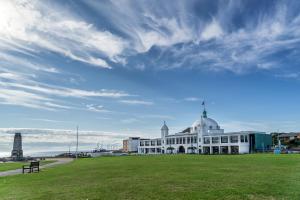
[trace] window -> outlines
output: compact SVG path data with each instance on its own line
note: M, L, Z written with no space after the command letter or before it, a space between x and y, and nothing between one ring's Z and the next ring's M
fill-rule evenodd
M219 137L212 137L212 143L217 144L215 143L219 143Z
M221 136L221 143L228 143L228 136Z
M210 126L209 125L209 129L212 129L214 127Z
M172 144L175 144L175 138L172 138Z
M180 136L180 144L182 144L182 138Z
M238 143L238 136L230 136L230 142L233 143Z
M179 144L179 138L176 138L176 144Z
M145 141L145 146L149 146L149 141Z
M204 137L204 144L210 144L210 137Z
M245 135L245 142L248 143L248 135Z
M238 154L239 152L239 146L231 146L231 154Z
M151 140L151 146L155 146L155 141L153 140Z
M194 136L193 139L193 143L197 143L197 136Z
M140 146L144 146L144 142L142 140L140 143Z
M190 137L188 137L187 140L187 144L190 144Z
M186 138L184 137L182 141L183 141L183 144L187 143L186 142Z
M244 135L241 135L240 138L240 142L244 143Z
M217 146L213 146L212 149L212 154L219 154L219 147Z
M168 137L166 143L169 144L170 144L170 139Z
M157 140L157 145L161 145L161 140Z
M228 146L221 146L220 150L221 152L221 154L228 154L229 152Z
M199 144L201 142L201 138L199 138Z

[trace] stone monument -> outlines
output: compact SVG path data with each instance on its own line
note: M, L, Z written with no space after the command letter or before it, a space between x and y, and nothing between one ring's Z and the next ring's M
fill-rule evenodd
M22 143L22 138L21 133L15 133L14 140L13 149L11 155L12 160L17 161L23 160L23 156Z

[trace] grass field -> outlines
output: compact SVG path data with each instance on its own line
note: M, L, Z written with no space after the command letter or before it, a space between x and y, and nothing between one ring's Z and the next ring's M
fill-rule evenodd
M80 159L69 164L43 170L41 173L29 174L6 177L0 177L0 199L7 199L110 199L138 199L233 199L300 199L300 155L273 155L261 154L259 155L211 156L189 155L143 156L105 157L90 159Z
M21 169L23 165L26 165L30 163L27 162L10 162L6 163L0 163L0 172L3 171L18 169ZM54 162L53 160L43 160L45 161L41 161L41 165L48 164Z

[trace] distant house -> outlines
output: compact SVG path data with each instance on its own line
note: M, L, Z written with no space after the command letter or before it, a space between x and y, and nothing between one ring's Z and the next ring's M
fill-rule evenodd
M123 140L123 152L129 153L138 152L138 147L140 139L139 137L130 137L127 139Z
M300 151L300 132L293 132L287 133L281 132L283 133L271 133L273 142L273 145L278 145L278 139L280 140L281 144L285 146L289 149L299 149Z

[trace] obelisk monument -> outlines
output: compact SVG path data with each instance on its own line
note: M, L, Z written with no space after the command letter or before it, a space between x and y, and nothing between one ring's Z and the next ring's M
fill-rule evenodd
M17 161L23 160L23 156L22 143L22 138L21 133L15 133L14 140L13 149L11 155L12 160Z

